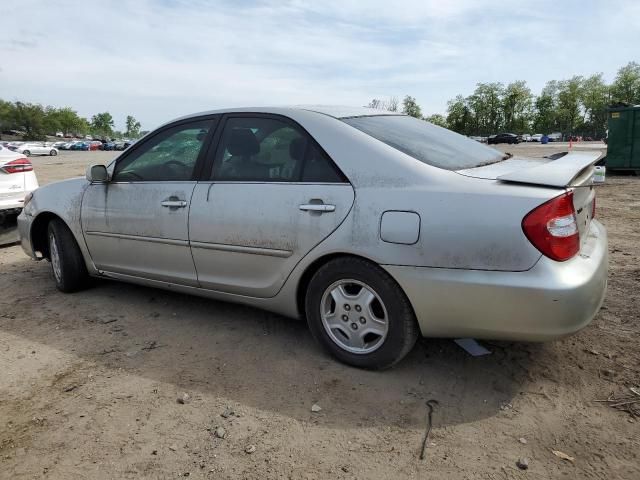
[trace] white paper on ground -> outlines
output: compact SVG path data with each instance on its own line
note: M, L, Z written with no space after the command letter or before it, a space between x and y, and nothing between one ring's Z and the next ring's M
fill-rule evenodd
M473 356L481 356L491 354L491 352L480 344L474 339L470 338L462 338L460 339L455 339L454 342L468 353Z

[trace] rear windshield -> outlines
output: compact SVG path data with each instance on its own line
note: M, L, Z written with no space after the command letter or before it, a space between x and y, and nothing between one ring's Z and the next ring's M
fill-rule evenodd
M446 129L409 116L399 116L381 115L341 119L346 123L398 150L426 164L448 170L456 170L472 168L497 162L503 159L504 153Z

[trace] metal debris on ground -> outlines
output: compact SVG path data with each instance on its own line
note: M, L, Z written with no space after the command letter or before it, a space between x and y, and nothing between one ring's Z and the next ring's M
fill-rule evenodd
M521 458L520 457L516 463L516 465L517 467L522 470L527 470L529 467L529 462L528 458L524 457Z
M235 415L235 411L232 408L228 407L219 415L225 419Z
M575 458L561 451L557 450L552 450L552 453L559 458L572 462L576 461L575 460Z
M439 405L438 401L434 399L430 399L425 403L428 409L427 420L427 425L424 438L423 439L421 451L419 459L423 460L425 458L427 443L430 432L432 428L432 417L435 406Z
M474 357L487 355L492 353L474 339L470 338L462 338L460 339L455 339L454 342L468 353Z
M631 394L629 395L616 397L612 392L607 399L599 400L595 402L606 403L611 407L628 413L634 418L640 418L640 388L629 387Z
M159 348L167 346L168 345L161 344L155 341L148 341L150 342L146 342L145 346L141 348L141 350L146 351L150 351Z

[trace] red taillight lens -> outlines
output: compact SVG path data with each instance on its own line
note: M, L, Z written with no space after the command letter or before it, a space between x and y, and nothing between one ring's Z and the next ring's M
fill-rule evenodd
M527 214L522 222L523 231L531 243L546 256L557 261L566 261L579 252L579 234L576 215L573 203L573 192L567 192L539 206Z
M25 172L33 170L33 166L27 158L20 158L9 162L5 164L1 168L8 174Z

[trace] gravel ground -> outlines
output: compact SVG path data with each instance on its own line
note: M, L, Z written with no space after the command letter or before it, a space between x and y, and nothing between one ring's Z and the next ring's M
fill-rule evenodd
M67 296L55 290L48 263L30 261L16 245L0 249L0 478L261 478L310 479L336 478L507 479L640 479L640 420L595 400L628 393L628 387L640 385L640 294L640 178L610 176L598 190L598 215L610 234L610 285L604 307L591 326L569 339L543 344L485 342L493 354L473 359L449 340L422 340L400 366L385 372L361 371L338 364L317 348L304 324L250 308L113 282L97 281L88 290ZM89 162L109 162L115 155L109 152L63 152L57 157L32 158L41 184L83 173ZM563 149L562 145L505 146L505 150L539 157ZM425 460L419 459L429 398L437 400ZM554 451L568 454L573 460L560 458Z

